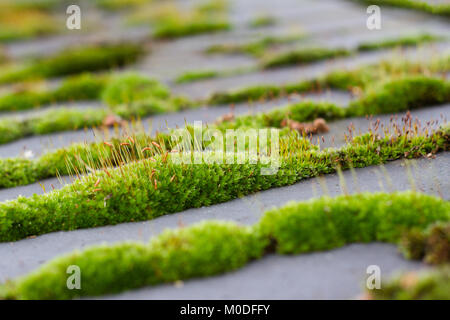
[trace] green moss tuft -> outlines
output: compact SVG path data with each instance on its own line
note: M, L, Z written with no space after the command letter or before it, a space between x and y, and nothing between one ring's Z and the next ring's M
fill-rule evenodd
M176 78L175 82L180 84L183 83L187 83L200 80L214 78L220 75L218 71L210 70L202 70L200 71L189 71L184 73L180 75Z
M279 209L273 209L265 213L259 222L251 227L244 227L228 222L202 222L190 227L166 231L151 240L148 244L127 242L110 246L96 246L52 260L30 274L6 283L0 290L0 297L10 299L68 299L83 296L92 296L119 292L124 290L199 277L209 276L233 270L243 266L251 260L259 258L274 249L283 254L290 254L332 249L348 243L378 241L396 242L403 231L412 227L423 229L431 223L438 221L450 221L450 203L437 198L412 192L390 194L383 193L347 195L334 198L325 197L304 202L289 204ZM68 290L66 285L67 279L67 268L72 265L78 266L82 274L81 290ZM383 294L393 292L388 289Z
M272 26L276 24L277 23L277 19L274 17L269 15L263 14L265 15L260 15L255 17L249 22L249 26L252 28L259 28L263 27Z
M384 281L381 289L373 290L367 293L370 298L379 300L383 299L392 300L450 300L450 266L446 265L437 269L418 272L408 272L394 278L389 281Z
M357 101L350 103L348 110L349 114L357 116L362 116L368 114L380 114L394 112L400 112L410 110L429 105L434 105L444 103L450 101L450 82L440 79L421 76L415 76L389 82L381 86L381 88L373 90Z
M112 68L119 67L135 62L144 52L141 46L129 43L121 43L123 44L105 45L100 45L68 49L49 57L41 58L21 68L3 74L0 78L0 83L6 83L45 78L49 78L77 74L90 71L94 71L107 70Z
M301 49L294 51L290 51L285 53L275 54L267 57L263 60L261 65L263 69L267 69L285 66L292 65L304 64L323 60L338 57L347 56L352 53L345 49L309 48L306 49Z
M38 108L44 105L55 103L88 100L96 100L100 98L100 94L103 90L107 81L107 76L94 76L88 73L77 76L70 77L63 81L61 85L56 89L40 90L25 90L11 93L0 96L0 111L17 111Z
M178 154L169 153L136 162L132 162L113 169L95 172L63 188L44 195L18 199L0 204L0 241L13 241L32 235L36 235L61 230L70 230L133 221L148 220L162 215L230 200L242 195L268 189L292 184L300 180L336 171L337 165L344 169L369 166L404 157L415 157L445 149L447 138L438 131L430 136L423 135L413 136L409 133L392 139L388 136L382 139L374 134L367 134L339 149L328 149L319 152L315 148L307 149L295 147L304 144L304 139L297 136L287 136L285 142L280 142L281 161L279 170L274 175L265 175L260 172L263 165L259 162L255 164L216 164L203 163L195 165L179 165L170 160ZM208 195L204 195L200 190L209 190ZM98 179L103 182L97 184Z
M370 5L383 5L411 9L426 12L432 14L441 15L446 17L450 17L450 4L429 4L424 1L416 0L355 0Z
M404 37L391 39L375 42L369 42L361 43L357 48L358 51L370 51L388 48L397 47L401 47L416 46L420 44L438 41L443 38L435 36L428 34L420 34L418 35L408 36Z

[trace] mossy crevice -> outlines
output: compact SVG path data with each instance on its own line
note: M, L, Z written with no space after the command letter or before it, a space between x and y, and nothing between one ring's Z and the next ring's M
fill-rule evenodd
M52 56L37 59L23 66L19 66L2 74L0 80L1 84L55 77L71 75L94 71L108 70L112 68L119 67L136 62L145 52L144 48L140 45L129 43L119 43L117 44L108 44L87 46L75 48L66 49Z
M393 134L383 138L373 133L354 138L351 142L339 149L326 149L319 152L316 147L304 148L306 140L297 135L290 135L280 138L280 168L272 175L264 175L261 162L251 165L248 161L242 164L201 163L196 165L180 164L171 160L178 153L169 153L157 144L137 151L142 153L149 149L158 149L162 154L121 165L114 169L106 167L112 161L105 159L105 166L65 187L46 194L29 198L20 197L16 200L0 203L0 241L14 241L28 236L63 230L71 230L125 222L147 220L163 215L188 209L227 201L243 195L271 188L289 185L304 179L337 171L338 167L344 169L374 165L397 159L418 157L448 149L448 137L443 129L430 135L417 132L418 128L412 127L405 134L398 127ZM89 173L93 167L86 164L76 169L73 174ZM209 190L207 197L201 190Z
M389 82L362 98L353 102L346 108L331 103L305 102L292 104L267 112L241 116L223 120L215 124L210 124L208 128L221 130L234 129L282 128L281 134L289 134L289 128L283 128L283 121L287 119L299 122L309 122L321 117L328 121L353 117L386 113L401 112L419 107L450 102L450 86L448 82L440 79L421 77L410 77L403 79ZM38 159L32 160L19 159L21 158L0 160L0 188L4 188L27 184L59 174L66 175L70 173L67 167L67 159L72 163L80 165L78 158L88 161L93 168L108 162L115 158L114 154L125 147L120 144L128 143L127 138L116 138L111 141L111 152L104 153L103 143L79 144L50 152ZM167 89L151 80L133 75L118 79L105 93L104 97L106 102L110 100L118 102L113 107L114 112L125 118L147 115L149 111L156 112L167 112L178 109L178 104L174 103L172 108L163 101L158 105L159 98L148 99L148 95L164 98L168 93ZM35 130L64 129L55 125L64 123L67 115L72 115L69 123L73 124L77 118L78 112L68 113L61 112L62 119L53 120L57 113L33 124ZM170 133L161 133L152 138L143 134L134 135L134 140L138 141L138 145L144 146L154 141L161 143L169 150ZM100 125L107 113L96 110L92 115L91 121L95 120L94 125ZM17 126L6 120L4 137L8 138L8 134L13 135ZM115 95L120 95L125 99L126 103L120 99L116 99ZM138 148L133 148L128 151L138 154ZM118 165L117 161L112 161L110 165ZM124 162L132 161L132 158L126 158ZM160 110L153 106L164 106ZM146 97L144 102L140 100L142 96ZM140 90L134 90L135 86L139 86ZM24 132L17 130L18 136ZM155 101L152 106L149 101Z
M123 243L111 246L96 246L54 259L32 273L6 283L0 288L0 297L8 299L66 299L115 293L130 289L187 279L215 275L242 267L251 260L257 259L270 252L269 248L274 248L279 254L295 254L333 249L351 243L365 243L375 241L397 243L402 234L410 228L425 229L432 223L450 220L450 205L446 201L430 196L413 192L401 192L390 194L383 193L346 195L333 198L325 197L297 203L291 203L279 209L273 209L265 213L258 223L250 227L243 227L230 222L204 222L185 228L174 230L167 230L147 243ZM78 266L82 274L81 290L67 290L67 268L70 264Z
M131 73L127 73L110 79L106 85L100 80L88 78L74 83L69 82L53 92L62 99L66 99L72 94L79 96L84 95L101 95L108 108L94 108L81 110L65 108L61 108L57 110L49 110L35 116L23 119L7 118L0 119L0 144L10 142L24 137L71 130L75 130L103 125L110 126L124 120L147 116L159 113L172 112L195 105L183 97L171 95L167 88L155 80ZM114 118L114 123L105 123L108 116ZM68 88L80 89L80 92L67 92ZM92 91L84 91L85 85L89 86ZM98 87L90 87L92 83Z

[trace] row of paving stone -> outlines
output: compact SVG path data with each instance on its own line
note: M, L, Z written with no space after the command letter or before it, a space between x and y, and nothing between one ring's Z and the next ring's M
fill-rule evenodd
M238 271L215 277L188 281L181 286L167 285L137 290L104 298L171 299L191 298L204 299L253 298L257 299L308 298L316 299L331 298L354 298L361 292L367 266L371 264L379 265L384 276L399 270L424 268L423 264L404 260L392 245L380 244L361 245L357 244L331 251L291 257L269 256ZM277 16L282 25L263 29L262 35L283 32L293 26L300 26L319 43L330 46L353 46L363 39L381 38L385 35L400 35L412 30L445 31L448 26L444 21L417 13L395 9L386 10L383 15L386 30L376 35L365 28L365 8L350 1L331 1L281 0L277 4L256 0L234 1L231 19L237 28L229 33L196 37L155 44L151 53L134 68L143 73L168 81L182 71L202 67L226 69L254 64L254 60L244 57L205 57L200 50L213 42L221 43L245 36L256 37L255 32L246 28L246 22L254 16L255 8ZM0 243L0 281L27 273L55 256L98 243L131 240L146 241L166 228L175 228L181 222L188 225L206 219L232 220L245 224L255 223L266 208L282 205L291 200L305 200L325 193L316 179L309 179L288 187L274 189L213 206L187 210L176 214L164 216L151 221L64 232L57 232L11 243ZM171 86L175 92L197 98L206 96L211 92L262 83L285 83L317 76L336 68L353 67L374 62L392 55L389 50L306 66L254 73L230 78L216 79L180 86ZM387 175L377 166L357 170L357 184L349 171L343 173L350 192L411 189L411 182L404 161L395 161L386 165ZM416 161L411 168L417 189L449 199L449 153L441 153L433 160L423 158ZM24 139L0 147L0 157L18 156L25 148L31 150L38 156L43 150L61 147L77 141L94 141L93 132L78 131ZM196 120L211 122L230 110L228 106L204 108L153 117L153 129L171 127ZM330 122L330 134L325 135L325 146L338 146L344 143L344 135L350 123L363 132L367 130L370 121L362 118ZM424 121L450 116L450 104L414 111L412 115ZM12 199L18 196L43 192L38 183L29 186L0 190L0 200ZM281 100L254 105L244 104L235 108L237 114L267 110L288 102ZM46 53L48 43L37 41L9 47L17 55L30 51ZM321 95L309 95L308 98L331 101L344 105L352 98L347 94L332 91ZM337 175L326 175L329 195L336 195L342 192ZM429 58L431 52L448 50L448 44L444 43L422 51L422 58ZM71 43L68 36L54 40L53 47L56 51ZM416 50L407 50L405 56L421 56ZM139 39L144 39L147 33L136 29ZM43 183L57 185L57 179L49 179ZM391 116L380 116L383 122L388 123Z

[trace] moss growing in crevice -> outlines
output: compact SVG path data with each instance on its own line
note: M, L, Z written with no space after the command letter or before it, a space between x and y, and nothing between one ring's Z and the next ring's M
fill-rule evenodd
M381 289L367 291L368 298L378 300L450 300L450 265L446 265L435 269L417 272L408 272L397 276L387 281L384 281Z
M270 50L278 46L299 41L303 37L299 36L279 36L267 37L256 41L243 44L225 44L213 45L206 49L206 53L211 54L215 53L242 54L249 54L259 59L259 65L255 68L248 68L245 72L252 72L262 70L294 65L301 65L325 60L333 58L343 57L365 51L371 51L398 47L417 46L424 43L437 41L445 38L427 34L420 34L420 35L395 38L373 42L362 43L354 49L334 48L322 48L320 47L299 49L281 52L270 52ZM218 71L216 70L209 70L207 75L183 79L183 82L192 82L208 78L233 76L240 73L233 70ZM203 73L197 72L201 75Z
M105 103L109 104L109 108L86 109L82 110L63 108L56 110L49 110L26 119L4 118L0 120L0 144L10 142L27 136L40 135L55 132L80 129L104 125L109 126L120 124L122 120L130 120L134 118L148 116L153 114L177 111L187 107L194 107L193 103L184 98L171 95L167 88L155 80L134 74L125 74L108 80L107 85L98 79L84 78L74 80L74 83L67 82L53 92L54 96L64 100L74 93L68 89L79 89L78 97L85 95L97 95L101 92ZM106 121L108 116L112 119L111 124ZM87 85L92 91L83 89ZM32 101L25 101L24 103L29 105ZM98 87L90 87L92 83Z
M427 230L415 230L417 229L410 230L402 237L401 244L401 249L405 256L410 259L421 260L431 264L437 264L450 263L450 223L446 222L447 223L439 223L431 225Z
M129 17L129 22L136 24L150 24L153 29L153 37L160 39L169 39L201 34L230 30L232 27L227 16L229 5L228 1L222 0L217 1L207 1L198 4L191 9L182 11L172 3L152 3L143 8L139 8L136 12Z
M430 4L424 1L418 0L352 0L355 1L362 2L368 5L377 5L384 6L382 5L404 8L416 10L421 11L428 13L437 15L441 15L445 17L450 17L450 4Z
M144 54L144 49L140 45L129 43L98 45L67 49L52 56L38 59L26 65L2 74L0 78L0 83L7 83L46 78L56 77L77 74L92 71L108 70L117 67L121 67L128 64L133 63Z
M291 94L310 92L318 92L327 89L352 90L356 88L363 91L380 83L412 76L423 76L423 73L430 74L444 74L450 71L450 56L445 56L427 63L420 63L405 61L385 61L353 70L337 71L333 71L324 76L319 78L280 85L260 85L252 86L226 92L214 92L205 102L209 104L225 104L270 99L281 97Z
M313 121L318 118L322 118L328 121L370 114L390 113L399 112L421 106L433 105L450 101L448 82L439 79L419 77L412 77L387 83L381 87L379 97L375 92L354 102L347 108L330 103L320 103L307 101L288 105L267 112L222 119L214 124L210 124L208 128L221 130L234 129L283 128L282 135L290 132L289 128L283 126L283 121L287 120L301 123ZM11 159L0 161L0 188L11 187L37 181L46 178L55 176L57 172L64 175L69 174L66 167L65 157L69 157L74 163L77 156L86 159L88 154L94 166L98 166L100 162L100 143L82 145L76 144L71 147L55 150L36 160ZM183 100L177 101L176 97L171 98L172 104L170 105L154 96L142 96L141 93L157 91L160 98L168 92L164 88L150 80L134 75L127 75L123 78L119 78L114 82L105 99L115 101L120 101L113 97L118 94L124 97L130 103L118 103L113 107L116 113L126 118L158 112L169 112L173 110L178 110L184 105ZM59 112L46 114L34 122L33 126L9 121L0 121L0 131L5 139L13 140L23 136L25 130L30 130L30 134L39 134L55 130L67 130L67 128L81 128L87 124L96 125L101 124L107 114L105 110L97 110L85 112L73 110L69 112L63 110ZM171 133L160 134L153 139L143 134L135 138L144 144L156 139L168 142ZM127 143L126 138L118 138L113 140L114 150L120 150L120 143ZM133 95L128 96L122 92L125 88L130 89ZM133 90L134 85L138 85L142 91ZM148 89L140 85L148 82ZM91 116L89 120L84 120L86 116ZM423 95L423 90L429 93ZM401 92L413 92L407 94ZM167 144L167 150L171 147ZM144 97L144 101L139 100Z
M266 51L273 49L282 45L295 43L305 38L304 34L290 34L292 35L267 36L261 39L248 42L249 43L237 44L221 44L209 46L204 53L211 54L247 54L251 55L255 57L259 57L263 56Z
M273 26L277 24L277 19L273 16L266 14L261 14L259 15L254 17L248 24L250 28L255 28L253 29L271 26Z
M396 243L403 232L411 228L424 229L429 225L437 221L450 221L450 207L448 202L434 197L412 192L389 194L384 193L347 195L334 198L325 197L304 202L292 203L278 209L273 209L265 213L259 222L251 227L244 227L228 222L203 222L189 227L166 231L151 240L148 244L127 242L110 246L96 246L54 259L30 274L8 282L0 288L0 297L8 299L65 299L114 293L130 289L187 279L215 275L242 267L251 260L260 258L275 249L280 254L294 254L333 249L349 243L380 241ZM68 290L66 285L67 279L67 268L70 264L78 266L82 273L82 285L80 290Z
M268 69L292 65L296 65L305 64L309 63L328 59L332 58L348 56L352 53L345 49L311 48L301 49L284 53L276 54L272 56L270 55L262 59L261 65L262 69Z
M361 116L373 114L384 114L392 112L400 112L430 105L440 104L450 102L450 82L441 79L422 76L414 76L385 83L378 88L371 90L358 100L351 102L347 110L347 113L354 116Z
M157 144L138 146L136 151L143 153L152 150L156 153L151 160L141 156L139 161L127 163L116 168L107 168L110 161L106 158L110 146L104 145L105 159L98 168L88 162L83 166L73 168L73 174L79 175L91 172L93 168L98 170L63 188L44 195L27 198L20 197L16 200L0 204L0 241L14 241L28 236L41 234L59 230L69 230L92 227L129 221L140 221L183 210L227 201L240 196L263 190L292 184L303 179L334 172L339 165L343 170L352 167L364 167L406 157L413 158L448 149L448 138L441 131L430 134L409 131L406 133L397 132L394 137L389 135L383 138L371 133L356 138L342 148L319 151L314 148L306 149L297 147L305 145L305 139L295 135L280 137L280 168L272 175L266 175L262 173L265 166L260 162L253 164L246 162L242 164L227 164L202 162L196 165L177 165L178 153L169 153ZM121 158L132 157L127 146ZM208 195L204 195L200 190L209 190ZM131 139L126 145L138 143Z
M0 4L0 42L10 42L19 40L23 40L39 36L43 36L57 33L61 30L57 27L60 22L58 18L51 11L57 2L52 0L44 1L7 1L3 0Z
M438 41L444 38L424 33L424 34L414 35L377 41L373 42L365 42L358 45L357 50L360 51L370 51L383 49L387 48L398 47L403 47L416 46L420 44Z
M18 111L39 108L45 105L62 102L68 102L86 100L98 100L108 80L108 77L104 75L97 76L87 73L77 76L70 77L63 81L61 85L54 89L44 89L39 90L26 88L17 90L17 91L0 96L0 111Z

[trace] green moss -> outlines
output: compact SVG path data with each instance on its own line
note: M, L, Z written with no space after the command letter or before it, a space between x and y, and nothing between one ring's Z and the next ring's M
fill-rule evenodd
M305 202L289 204L281 209L267 211L257 226L259 232L276 243L275 249L278 253L287 254L294 254L332 249L350 243L364 243L377 241L397 243L406 230L415 228L423 230L435 221L450 221L450 203L436 198L415 193L407 192L408 193L380 194L373 194L367 193L335 198L324 198L320 200L312 200Z
M175 79L175 83L181 84L185 83L189 83L197 81L221 77L237 76L238 75L244 74L255 71L257 69L252 66L250 67L241 67L233 69L225 70L221 71L217 70L202 70L196 71L194 70L185 72L180 75Z
M107 70L116 67L120 67L136 61L144 52L141 46L128 43L122 43L124 44L95 46L67 49L53 56L39 59L23 67L4 74L0 77L0 83L14 82L42 78L48 78L76 74L91 71Z
M194 10L198 13L201 14L225 14L230 8L230 3L226 0L208 0L201 2L195 6Z
M1 46L0 48L0 66L6 63L9 59L5 51Z
M203 222L189 227L166 231L151 240L148 244L127 242L110 246L102 245L75 252L50 261L32 273L6 283L0 290L0 297L12 299L67 299L83 296L92 296L119 292L124 290L199 277L209 276L236 269L274 249L281 254L299 253L330 249L354 242L384 241L396 243L402 232L412 227L424 229L431 223L438 221L450 221L450 203L437 198L412 192L390 194L381 193L373 194L366 193L332 198L325 197L304 202L288 204L284 207L266 212L258 223L251 227L244 227L228 222ZM78 266L82 272L81 290L68 290L66 285L67 279L67 268L72 265Z
M155 38L174 38L183 37L191 35L195 35L222 31L226 31L231 29L231 25L228 21L224 20L217 20L212 18L206 17L202 17L202 18L185 21L175 20L166 21L159 24L156 28L153 34Z
M404 234L401 240L401 250L405 256L410 259L422 260L422 259L431 264L441 264L450 262L450 222L438 223L432 225L425 230L418 230L416 229L410 230Z
M272 26L276 24L277 23L277 19L275 17L268 15L260 15L255 17L250 21L249 26L252 28L259 28L263 27Z
M323 118L328 120L339 119L345 117L346 113L344 108L338 106L331 103L319 103L307 101L289 105L264 113L259 113L252 115L236 117L236 119L222 122L217 125L217 127L223 130L229 129L246 128L266 128L268 127L281 128L281 122L285 119L289 119L300 122L305 122L312 121L318 118Z
M59 21L55 16L50 13L48 9L44 6L45 2L35 2L29 1L23 2L16 2L0 3L0 42L7 42L26 39L38 36L42 36L57 33Z
M103 102L108 105L114 113L124 118L139 117L147 116L153 114L166 112L177 111L181 106L174 102L173 98L171 97L169 89L156 80L132 73L128 73L117 77L110 82L104 91L102 95Z
M268 112L241 116L208 127L222 130L231 129L280 127L283 119L289 119L301 122L308 122L318 118L323 118L327 121L370 114L400 112L412 108L446 102L450 101L448 94L448 82L439 79L419 77L414 77L390 82L382 86L378 97L375 91L368 96L353 102L346 108L329 103L304 102L287 105ZM25 136L86 127L90 125L100 125L107 112L101 109L84 111L68 110L62 110L55 113L51 111L29 121L12 121L8 119L0 121L1 142L5 143ZM69 174L66 167L65 157L70 157L75 164L76 155L86 160L91 159L93 168L100 165L99 143L81 146L77 145L52 152L37 160L41 169L32 173L21 166L15 167L17 174L11 175L11 168L9 162L0 163L0 172L4 176L0 180L0 188L10 187L28 183L56 175L58 169L60 174ZM154 87L159 94L167 92L150 79L150 96L143 95L134 89L134 86L126 87L134 94L129 96L125 93L118 95L126 98L130 103L116 105L113 109L115 113L126 118L137 116L143 116L154 113L175 111L185 107L195 107L182 100L172 96L168 101L151 96ZM125 90L119 77L110 96L111 101L117 101L116 94ZM120 149L121 139L113 139L115 151ZM160 134L158 139L169 140L169 134ZM143 144L150 142L152 138L142 135ZM293 86L287 89L296 91L302 88L298 86ZM113 155L109 155L107 159L113 159ZM414 93L402 94L403 91ZM142 86L143 93L147 90ZM284 128L285 131L289 132L289 128ZM447 98L441 100L446 94ZM16 179L23 176L27 178ZM139 100L145 98L144 102ZM14 162L12 158L8 161ZM170 149L169 145L165 146Z
M39 90L28 90L11 93L1 96L0 97L0 111L14 111L25 110L34 108L38 108L44 105L54 103L87 100L96 100L100 98L100 94L103 90L107 80L107 76L94 76L90 74L81 74L83 75L70 77L63 81L61 85L55 89Z
M307 48L305 49L299 49L299 50L276 54L269 56L264 59L261 64L263 69L267 69L285 66L292 65L304 64L323 60L338 57L348 56L352 53L345 49L336 48L338 49L317 48Z
M47 11L52 10L57 6L59 5L59 0L2 0L2 2L0 5L1 8L9 8L17 10L38 9Z
M411 272L405 273L387 281L384 281L381 289L373 290L367 292L372 299L403 300L450 300L450 266L447 265L436 269L419 272Z
M346 90L358 87L363 90L376 84L400 78L407 78L412 76L421 75L424 73L443 74L450 71L450 56L445 56L426 63L420 63L405 61L383 61L354 70L334 71L318 79L308 80L280 85L260 85L252 86L226 92L215 92L205 101L209 104L221 104L245 102L261 99L269 99L283 96L287 94L317 91L328 88Z
M156 38L174 38L223 31L231 30L231 25L226 15L228 8L228 1L207 1L202 3L190 10L182 12L176 7L167 7L159 14L153 12L150 18L153 29L153 36Z
M47 134L48 133L79 129L102 125L107 115L115 115L123 119L130 120L134 118L148 116L153 114L177 111L189 107L196 107L193 103L182 97L172 96L167 88L155 80L135 74L124 74L106 82L101 78L81 77L68 80L60 87L51 93L53 101L58 99L63 100L70 99L74 94L76 98L87 98L100 95L100 91L105 104L109 104L109 109L101 108L79 110L67 108L62 108L55 110L49 110L26 119L5 118L0 121L0 144L10 142L27 136ZM51 102L48 96L33 93L23 96L17 95L11 96L18 101L22 101L23 107L29 107L39 99L44 103L44 98ZM27 100L27 96L35 99Z
M314 148L308 150L291 147L303 144L304 138L288 136L286 143L280 142L281 167L274 175L265 175L261 173L262 164L215 164L179 165L170 160L178 154L169 154L155 157L154 161L145 159L105 171L99 171L78 180L73 184L45 195L18 199L0 204L0 241L13 241L29 236L60 230L70 230L133 221L147 220L166 214L227 201L243 195L275 187L289 185L303 179L336 171L337 166L346 169L350 167L365 167L404 157L416 157L446 149L448 137L439 132L429 136L421 135L417 136L405 135L392 139L388 136L384 138L380 138L373 134L368 134L337 150L332 149L319 152ZM82 172L89 170L85 167L78 169ZM207 197L201 190L209 190ZM101 183L95 183L99 178Z
M435 36L428 34L420 34L418 35L408 36L399 38L395 38L376 42L367 42L359 44L357 48L358 51L369 51L382 49L386 48L399 47L416 46L420 44L437 41L443 38Z
M351 103L348 108L348 113L357 116L362 116L368 114L378 114L394 112L400 112L410 110L429 105L434 105L444 103L450 101L450 82L440 79L431 78L423 76L416 76L389 82L376 89L368 92L360 99Z
M182 74L177 77L175 81L177 83L187 83L200 80L214 78L220 75L218 71L210 70L202 70L200 71L189 71Z
M109 83L102 95L102 98L105 103L110 106L115 106L144 100L153 97L161 99L167 99L170 95L169 89L157 81L134 73L130 73L118 76Z
M440 15L450 17L450 4L440 4L432 5L434 4L429 4L423 1L413 0L357 0L357 1L365 3L369 5L382 5L398 7L412 9L425 12L432 14Z
M256 57L260 57L269 49L273 49L279 46L286 44L294 43L302 40L305 36L302 34L291 34L293 35L275 36L268 36L261 39L242 44L223 44L213 45L207 48L205 52L209 54L223 53L234 54L248 54Z
M318 86L317 81L313 80L308 80L297 83L289 84L283 86L271 85L263 85L253 86L229 92L218 92L213 94L206 102L211 105L226 104L244 102L269 99L271 99L288 94L306 92L310 91Z
M148 0L94 0L95 4L99 7L103 9L114 11L119 10L128 9L131 7L138 7L143 5L150 1ZM150 0L151 3L152 0Z

